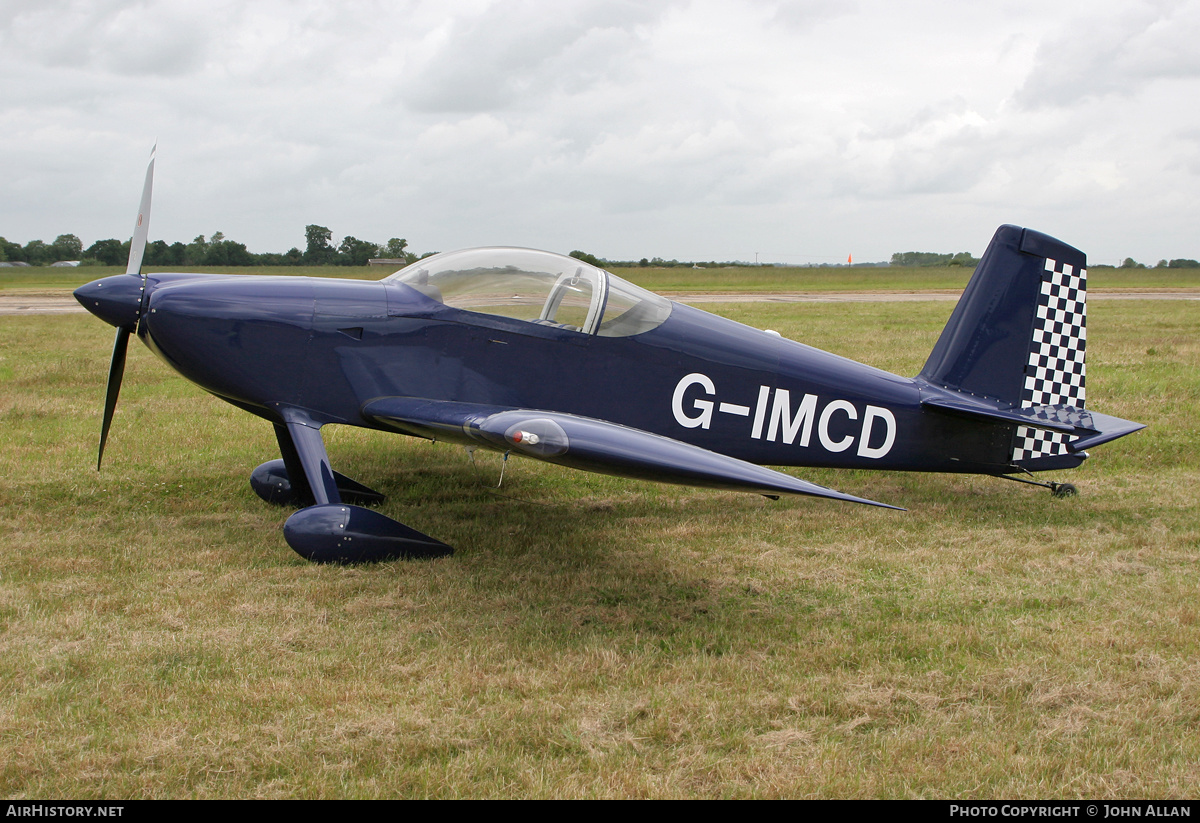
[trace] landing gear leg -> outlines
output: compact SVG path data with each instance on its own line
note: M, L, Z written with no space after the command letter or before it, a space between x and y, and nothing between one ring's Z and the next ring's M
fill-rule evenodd
M250 480L251 485L256 494L265 501L271 504L298 508L314 504L316 500L308 483L302 462L286 426L275 424L275 430L282 458L265 462L253 471ZM335 484L342 501L362 506L377 505L387 499L384 495L338 472L333 470Z
M323 444L318 424L305 418L301 413L289 412L286 426L275 426L283 459L269 462L255 470L252 480L256 492L266 500L306 506L289 517L284 526L284 538L298 554L314 562L343 564L381 561L402 558L428 558L452 554L453 548L372 510L342 502L344 485L346 498L378 503L384 496L333 471Z
M1041 487L1049 489L1052 495L1056 498L1065 498L1079 495L1078 489L1074 484L1068 483L1061 483L1052 481L1046 482L1023 477L1007 475L995 475L999 478Z

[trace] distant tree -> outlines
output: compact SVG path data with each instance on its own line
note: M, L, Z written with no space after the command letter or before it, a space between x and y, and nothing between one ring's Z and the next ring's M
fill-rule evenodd
M216 232L208 244L202 264L212 266L251 266L256 264L254 256L249 253L245 245L231 240L225 240L222 232Z
M1130 257L1126 257L1120 265L1120 268L1127 269L1146 269L1145 265L1136 261Z
M83 257L96 260L100 265L113 266L119 266L126 262L127 258L124 253L123 244L115 239L106 239L96 241L83 252Z
M340 265L367 266L370 258L374 257L378 249L376 244L358 239L352 236L346 236L338 248L336 263Z
M606 262L591 254L578 250L569 252L569 256L582 261L598 268L604 268Z
M306 250L303 258L305 263L311 265L322 265L332 263L336 253L331 244L332 232L327 227L312 224L305 226L306 244Z
M52 256L51 247L46 244L41 240L33 240L26 244L23 250L26 261L33 265L41 266L53 261Z
M183 263L189 266L202 265L208 250L208 243L204 235L198 235L193 241L185 246L185 250Z
M650 263L647 258L643 257L638 262L638 267L649 267Z
M200 265L211 266L225 266L229 265L228 254L224 242L210 242L206 246L204 255L200 261Z
M81 259L83 247L80 239L72 234L64 234L57 237L51 247L53 262L67 260L76 261Z
M381 256L392 259L407 259L409 254L406 250L409 242L403 238L390 238L386 245L379 248L379 252Z
M1162 259L1154 266L1157 268L1163 268L1168 267L1169 263L1166 259Z
M285 253L284 257L286 261L285 265L300 265L303 261L303 255L298 248L292 247Z
M14 262L28 262L23 248L20 244L11 242L5 241L7 260Z
M143 258L143 265L151 265L155 266L164 265L170 265L165 261L170 252L170 248L166 242L162 240L147 242L147 244Z
M1200 268L1200 261L1192 259L1172 259L1168 264L1168 268Z
M247 249L244 243L228 240L223 242L227 249L228 265L239 266L252 266L257 264L255 257Z

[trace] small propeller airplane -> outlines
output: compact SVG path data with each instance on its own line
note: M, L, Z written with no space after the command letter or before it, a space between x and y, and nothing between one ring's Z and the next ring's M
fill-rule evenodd
M1144 425L1085 409L1086 258L1082 252L1044 234L1010 225L999 227L920 374L908 379L668 300L582 261L548 252L514 248L476 248L427 257L379 281L241 275L140 272L149 223L154 161L151 153L126 273L96 280L74 291L82 306L116 328L97 459L99 469L119 393L129 338L134 334L179 373L212 394L273 424L281 456L254 469L250 485L267 502L300 508L284 524L285 540L311 561L348 563L450 554L452 547L367 507L384 496L332 469L321 435L323 425L344 424L479 447L611 475L768 495L803 495L895 508L798 479L766 465L974 473L1033 483L1062 496L1075 491L1070 484L1037 481L1031 473L1077 467L1089 449L1140 429Z

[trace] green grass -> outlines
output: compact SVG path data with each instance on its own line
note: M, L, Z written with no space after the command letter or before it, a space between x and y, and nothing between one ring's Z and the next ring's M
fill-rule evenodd
M671 292L728 292L913 291L962 291L973 270L955 267L835 268L743 267L726 269L689 269L685 268L643 269L613 269L614 273L654 291ZM1125 270L1110 268L1089 270L1089 288L1133 290L1154 289L1200 289L1200 270L1170 269Z
M964 288L972 271L958 267L840 268L731 267L720 269L661 268L613 269L613 273L651 290L661 292L710 292L714 293L877 290L886 291L956 291ZM31 268L0 269L0 292L53 292L72 289L97 278L125 272L123 267ZM1200 290L1200 269L1151 269L1139 270L1102 267L1089 271L1089 287L1093 289L1146 290L1167 289ZM244 268L184 267L187 271L216 273L229 272L251 275L281 275L379 279L394 272L390 267L281 266ZM147 267L150 272L176 270L162 267Z
M1096 449L1089 464L1064 476L1081 486L1081 497L1058 501L1043 491L985 478L823 471L797 473L845 491L910 507L906 514L808 499L783 501L620 480L514 459L497 491L498 458L481 456L478 476L459 449L341 427L324 429L334 466L390 495L381 511L458 547L454 558L353 568L310 566L288 549L279 530L287 513L258 501L246 483L253 465L275 456L270 426L198 391L135 344L102 473L93 463L112 330L88 316L8 317L0 325L0 512L0 795L24 797L1193 797L1200 782L1200 616L1197 603L1200 323L1190 303L1135 301L1093 304L1089 321L1089 406L1150 424L1148 430ZM907 375L918 371L952 306L930 304L719 305L719 312Z

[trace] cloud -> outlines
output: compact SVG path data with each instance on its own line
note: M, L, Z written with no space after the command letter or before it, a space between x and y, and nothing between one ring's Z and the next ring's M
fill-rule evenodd
M664 7L658 4L616 3L579 0L548 8L544 3L526 1L495 4L472 16L453 16L414 44L417 56L398 88L397 98L418 113L463 113L496 111L559 94L578 95L620 71L619 60L638 48L637 29L659 17Z
M307 222L368 239L406 236L417 250L492 242L584 249L611 256L752 257L754 249L843 260L847 243L868 259L933 243L978 251L998 222L1021 222L1124 256L1199 256L1200 251L1118 249L1195 234L1200 116L1186 103L1200 91L1200 69L1190 47L1200 29L1196 2L1049 4L1020 0L973 4L749 0L665 0L661 2L486 0L327 3L316 0L91 0L9 0L0 7L0 174L6 182L0 225L10 240L73 232L87 239L125 235L148 145L160 140L155 228L173 241L220 229L259 252L296 245Z
M0 46L23 59L48 67L106 71L125 76L179 77L194 73L203 65L219 23L218 19L203 13L202 8L166 3L127 3L114 0L90 2L74 0L48 0L36 3L17 3L4 18L0 30Z
M1200 53L1195 46L1200 33L1200 4L1192 2L1143 2L1109 8L1100 7L1088 14L1071 20L1039 46L1035 65L1024 85L1016 93L1017 103L1033 109L1076 104L1085 100L1115 94L1129 97L1154 81L1200 78Z

